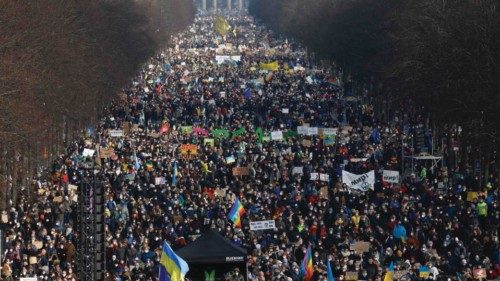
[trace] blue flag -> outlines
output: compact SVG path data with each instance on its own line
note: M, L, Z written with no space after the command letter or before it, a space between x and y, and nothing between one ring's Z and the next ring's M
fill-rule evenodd
M244 97L247 99L251 99L252 97L252 92L250 88L247 88L244 92Z
M330 261L327 258L326 264L327 262L327 280L329 281L333 281L335 280L333 274L331 267Z
M136 153L134 149L133 161L134 159L134 168L136 171L140 169L141 165L139 161Z
M175 186L177 181L177 164L175 160L174 163L174 164L172 176L172 185Z

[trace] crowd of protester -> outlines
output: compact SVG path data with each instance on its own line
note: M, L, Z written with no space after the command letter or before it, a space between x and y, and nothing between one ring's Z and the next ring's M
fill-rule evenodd
M474 269L485 268L488 280L498 278L500 274L498 186L497 167L493 165L486 186L481 186L473 171L448 170L440 166L418 165L396 185L381 181L382 169L402 170L401 152L404 136L412 134L413 127L423 122L411 105L394 112L390 122L377 120L374 107L345 96L333 74L311 63L300 45L276 35L245 14L226 14L231 29L223 38L214 27L215 14L198 15L192 26L172 38L172 46L150 60L108 109L100 122L81 139L72 143L51 168L51 178L36 177L38 200L31 205L24 199L2 213L2 226L6 229L5 250L1 271L3 280L34 276L44 280L76 280L75 260L77 249L75 186L79 185L82 162L91 161L105 178L106 280L156 280L162 242L167 240L175 250L187 244L211 227L237 245L248 249L248 280L301 280L300 265L309 244L313 251L314 280L326 280L326 261L330 261L335 279L346 280L346 272L355 272L358 280L381 280L388 265L392 262L401 279L472 280ZM342 183L342 169L358 175L374 169L377 178L373 188L365 192L355 192ZM333 142L318 134L307 135L297 134L297 126L339 128ZM235 197L240 199L246 211L239 229L226 217ZM275 219L276 230L250 231L249 221ZM369 249L352 251L352 243L369 241ZM232 61L217 63L216 54L238 56ZM233 175L233 167L247 167L248 175ZM182 144L194 144L197 150L181 154ZM327 180L311 180L310 173L328 174ZM424 265L429 268L429 277L419 278L419 268ZM269 133L282 130L283 140L269 139ZM124 136L112 137L109 130L123 130ZM278 70L265 70L270 64L278 62ZM227 280L242 280L242 275L230 275ZM213 129L223 129L221 135L212 136ZM295 172L294 167L302 167L302 172Z

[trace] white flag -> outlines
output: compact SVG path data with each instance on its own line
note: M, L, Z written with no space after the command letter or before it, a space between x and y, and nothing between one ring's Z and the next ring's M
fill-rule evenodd
M342 182L347 185L349 189L351 189L363 191L367 191L368 189L373 190L374 188L375 179L375 175L374 171L371 171L367 173L359 175L353 174L343 170L342 173Z

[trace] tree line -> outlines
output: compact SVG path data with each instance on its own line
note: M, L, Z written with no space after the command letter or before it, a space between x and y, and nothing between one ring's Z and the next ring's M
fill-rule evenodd
M168 43L169 35L186 26L193 20L194 12L192 1L174 0L97 0L89 1L67 0L20 0L16 1L0 0L0 209L9 198L15 201L19 190L28 192L31 177L40 166L48 165L49 161L65 150L66 143L79 135L85 127L96 122L99 115L144 62L160 48Z
M351 78L368 90L379 110L386 116L405 100L410 100L428 113L435 132L435 139L443 137L444 153L457 154L451 151L459 138L460 152L456 156L462 170L473 169L480 170L479 174L486 180L491 166L497 166L500 148L500 71L499 66L500 44L500 14L498 1L494 0L383 0L254 0L250 7L250 12L276 31L294 38L307 46L317 58L334 62L337 69L342 69L345 80Z

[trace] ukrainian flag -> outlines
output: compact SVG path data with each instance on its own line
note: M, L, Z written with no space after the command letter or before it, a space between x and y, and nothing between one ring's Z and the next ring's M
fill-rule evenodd
M394 266L393 262L392 261L387 269L386 273L384 277L384 280L382 281L391 281L393 280Z
M159 272L159 276L158 281L183 281L186 274L189 270L189 266L182 258L175 254L167 242L164 242L162 249L162 253L160 261Z

